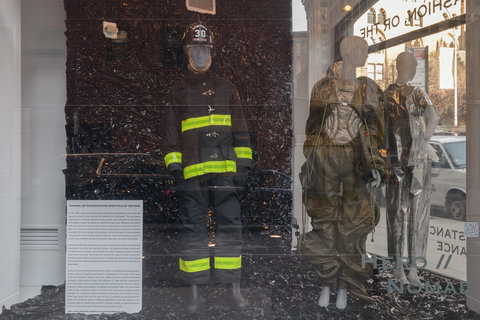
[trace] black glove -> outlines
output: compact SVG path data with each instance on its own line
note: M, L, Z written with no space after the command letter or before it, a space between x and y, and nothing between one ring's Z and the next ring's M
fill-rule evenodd
M182 170L175 170L170 173L173 179L173 182L174 186L178 186L184 183L185 182L183 172Z
M248 177L248 170L246 169L240 169L242 170L237 170L237 174L234 177L234 184L236 187L245 188Z

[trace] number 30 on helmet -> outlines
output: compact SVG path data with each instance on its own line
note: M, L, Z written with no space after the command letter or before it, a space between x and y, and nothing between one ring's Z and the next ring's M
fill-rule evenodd
M200 23L195 23L188 26L184 34L182 39L183 39L186 45L200 45L213 46L214 43L212 31Z

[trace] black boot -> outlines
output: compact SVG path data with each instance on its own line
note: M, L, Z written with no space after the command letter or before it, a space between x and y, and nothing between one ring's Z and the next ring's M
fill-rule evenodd
M238 310L244 310L248 305L248 303L242 295L241 293L240 282L235 282L231 284L230 283L228 290L228 291L230 298L230 303L232 307Z
M198 285L191 285L188 289L188 296L186 300L186 311L191 314L194 313L198 312L205 301L205 300L200 294L199 290Z

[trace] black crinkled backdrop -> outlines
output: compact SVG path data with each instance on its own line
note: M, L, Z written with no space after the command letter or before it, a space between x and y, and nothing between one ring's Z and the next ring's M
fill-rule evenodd
M79 134L75 135L68 129L68 152L73 153L97 152L140 153L147 152L161 154L163 142L162 122L169 89L184 68L181 37L185 26L200 19L214 31L216 44L213 70L220 75L231 80L238 89L250 129L257 138L258 167L272 169L290 175L292 142L291 99L291 1L283 0L233 1L223 0L217 1L217 14L213 16L186 11L185 1L143 0L65 0L67 34L67 124L71 130L74 112L78 111ZM102 34L102 23L104 19L118 24L120 30L127 31L128 39L127 43L114 43ZM86 129L90 135L83 134Z
M248 186L242 197L242 202L246 247L257 248L269 243L270 248L280 248L283 253L290 249L292 204L291 191L292 121L291 92L291 0L217 0L217 14L213 16L187 11L184 0L64 0L66 12L67 62L67 89L66 122L67 142L66 199L144 199L145 243L146 257L174 253L178 221L176 200L163 165L164 115L169 89L185 69L185 65L181 37L186 26L200 20L214 32L215 42L214 72L232 81L238 89L253 142L256 166L250 175ZM103 20L117 23L120 30L127 32L127 42L118 42L106 38L102 31ZM282 235L281 239L269 238L273 233Z

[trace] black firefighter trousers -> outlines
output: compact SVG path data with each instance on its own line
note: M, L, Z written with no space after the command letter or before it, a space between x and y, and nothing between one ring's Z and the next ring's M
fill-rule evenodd
M233 177L219 174L210 174L205 176L189 179L177 189L179 205L179 212L182 223L180 234L179 248L180 252L179 265L179 276L181 281L189 285L209 283L211 270L213 269L214 282L231 283L240 281L241 271L242 228L240 207L237 193L233 183ZM215 240L215 247L208 247L207 214L209 207L213 206L216 221ZM213 251L213 259L210 258Z

